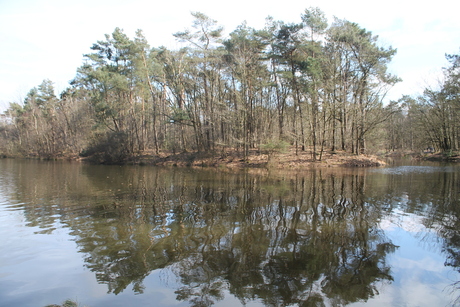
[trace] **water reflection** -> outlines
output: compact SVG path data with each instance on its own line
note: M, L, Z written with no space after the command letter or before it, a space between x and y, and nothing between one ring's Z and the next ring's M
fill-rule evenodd
M333 191L332 195L318 195L304 178L287 181L279 180L280 188L270 181L260 185L262 178L246 176L229 177L221 174L211 180L208 174L188 173L186 177L167 170L146 175L142 172L127 180L127 175L114 177L123 178L126 189L107 189L115 191L113 197L103 199L103 203L94 204L88 208L88 218L73 220L71 226L80 248L87 256L85 260L100 282L107 284L110 292L119 293L132 283L134 292L143 293L142 280L154 270L171 266L184 286L176 291L178 299L191 301L196 305L208 305L222 298L222 291L228 289L243 302L249 298L260 297L266 304L284 302L288 304L322 298L321 294L310 290L318 282L330 295L346 301L367 298L373 294L373 282L380 279L391 279L383 260L386 253L392 248L379 232L369 233L368 229L372 227L363 201L347 199L344 194L348 184L358 184L362 177L338 180L333 177L322 179L323 191ZM354 283L357 289L352 297L342 297ZM99 184L103 181L89 173L87 177ZM325 199L319 203L315 199Z
M368 300L378 294L382 284L390 284L394 277L387 257L398 249L380 227L381 220L398 210L423 216L423 225L440 233L447 256L445 265L460 268L459 201L458 171L432 171L426 179L426 172L393 173L346 170L346 173L321 169L297 174L230 174L225 172L133 167L86 166L71 164L2 161L3 179L11 183L4 186L4 194L12 199L23 200L10 208L23 210L29 226L39 227L41 233L53 233L57 222L68 228L84 258L87 268L94 272L98 282L107 285L109 293L118 294L128 289L140 294L145 290L144 281L154 270L167 269L174 273L180 284L175 291L177 301L187 301L194 306L208 306L224 299L228 291L243 304L257 300L268 306L298 305L303 306L343 305Z
M386 180L387 191L385 196L378 201L383 207L386 203L388 213L397 210L420 217L420 224L437 234L437 241L441 243L442 251L446 258L444 265L451 267L460 273L460 170L458 166L454 167L447 165L427 166L400 166L373 171L379 174L391 174L391 176L382 176L372 177L376 181ZM454 280L450 290L453 298L452 305L460 304L460 281ZM420 238L420 240L429 242L433 239L427 238ZM394 197L398 194L402 197Z

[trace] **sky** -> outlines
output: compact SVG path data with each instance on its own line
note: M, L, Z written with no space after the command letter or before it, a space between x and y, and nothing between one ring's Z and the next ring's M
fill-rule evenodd
M104 40L104 34L111 34L116 27L123 29L125 34L133 38L137 29L142 29L151 47L165 46L175 50L181 47L172 34L191 27L193 19L190 12L201 12L218 22L228 34L245 21L248 25L257 29L263 28L266 17L271 16L276 20L287 22L301 22L300 16L307 7L319 7L326 15L330 24L335 17L353 22L379 36L378 44L383 47L392 47L398 50L389 67L389 72L404 79L390 90L386 99L396 100L403 95L419 95L427 85L435 87L441 75L442 67L449 66L444 54L460 54L460 19L457 14L460 5L450 0L424 1L404 0L371 1L365 0L313 0L309 1L289 0L276 1L242 0L223 1L201 0L81 0L77 1L63 0L0 0L0 112L4 111L11 101L21 103L30 89L37 86L45 79L53 80L57 96L68 86L68 82L75 76L77 68L83 64L84 54L91 52L90 47L99 40Z

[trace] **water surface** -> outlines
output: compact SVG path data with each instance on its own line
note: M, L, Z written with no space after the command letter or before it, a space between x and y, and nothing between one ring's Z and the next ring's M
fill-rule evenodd
M457 303L460 259L460 203L459 166L438 164L400 165L370 169L321 169L299 172L242 171L231 173L216 169L204 170L131 166L93 166L76 163L0 159L0 306L43 306L71 299L87 306L316 306L449 306Z

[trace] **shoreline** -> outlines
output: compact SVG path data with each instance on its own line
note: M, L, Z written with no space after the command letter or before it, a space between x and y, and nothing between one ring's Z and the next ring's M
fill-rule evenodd
M449 155L438 153L391 152L384 155L358 155L342 151L330 152L332 151L324 152L320 161L318 156L315 162L310 151L301 151L295 152L295 148L291 148L285 152L273 153L264 152L256 149L250 150L249 154L245 157L241 151L229 150L216 152L183 152L179 153L163 152L157 155L151 152L146 152L118 162L119 163L108 163L98 159L93 156L84 157L72 155L47 158L36 156L13 156L1 155L1 158L13 158L47 160L63 160L74 161L98 165L137 165L184 167L243 169L251 168L256 169L302 169L320 167L344 167L355 168L378 167L388 165L383 159L390 158L409 158L415 160L439 162L449 162L456 163L460 162L460 153L455 152Z
M208 152L190 152L173 154L149 155L139 156L126 164L133 164L162 166L193 167L212 167L237 169L246 168L298 169L300 168L323 167L377 167L386 165L385 162L374 155L358 155L342 152L333 152L323 153L322 159L315 161L309 151L300 151L296 154L295 149L291 148L290 150L284 153L278 153L274 154L264 153L257 150L251 150L245 158L242 152L234 151L228 151L216 153Z

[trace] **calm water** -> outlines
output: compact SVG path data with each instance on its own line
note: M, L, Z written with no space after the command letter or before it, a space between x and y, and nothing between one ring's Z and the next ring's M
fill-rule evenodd
M42 306L72 299L85 306L333 306L448 306L457 304L460 293L460 167L436 164L414 165L396 165L375 169L320 169L297 173L239 172L232 174L217 170L170 169L146 167L93 166L64 162L47 162L0 159L0 306Z

